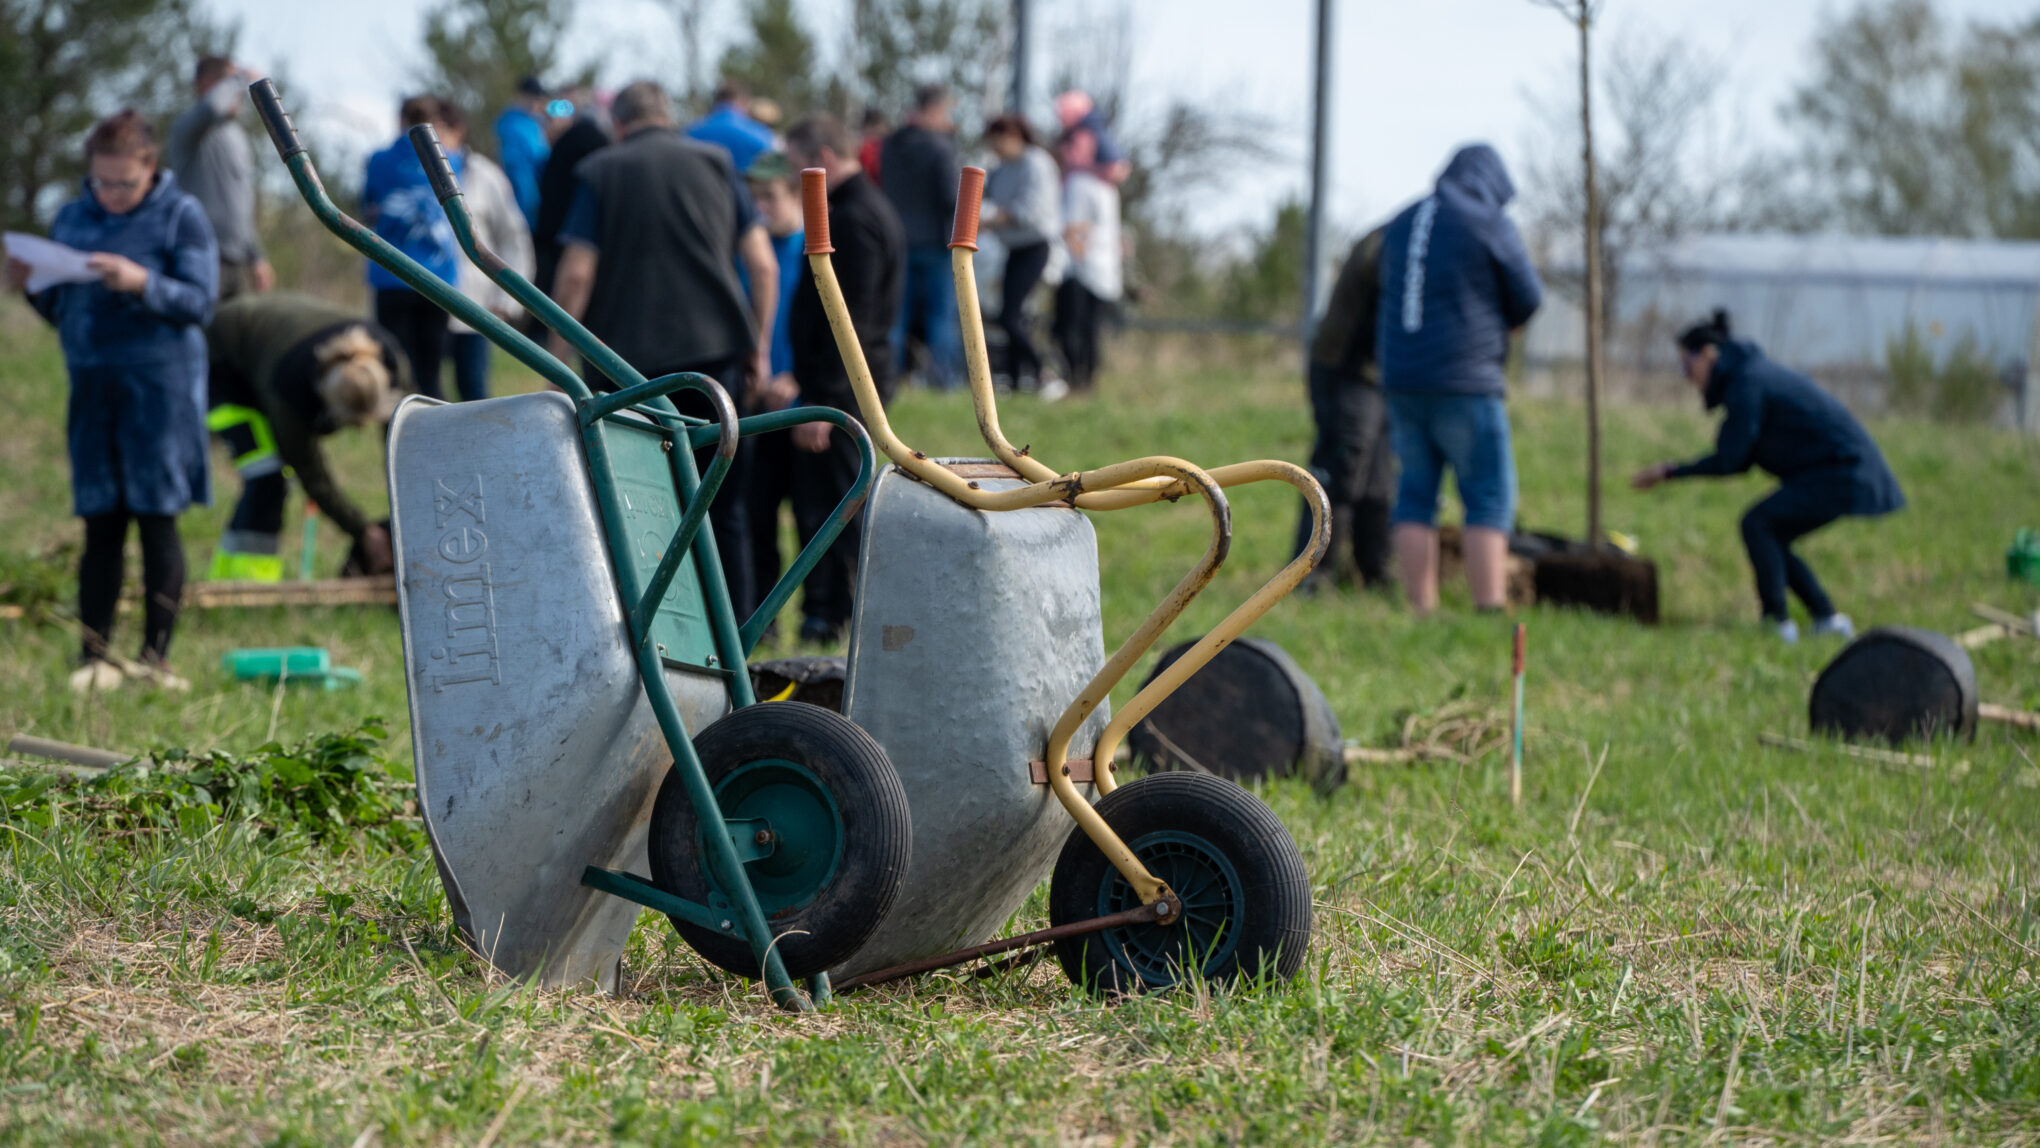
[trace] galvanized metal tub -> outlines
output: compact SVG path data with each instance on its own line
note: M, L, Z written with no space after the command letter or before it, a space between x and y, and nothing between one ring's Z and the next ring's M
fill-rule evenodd
M1063 506L994 513L968 509L890 465L877 477L866 509L843 711L884 747L906 790L913 819L914 847L905 886L882 927L859 952L832 972L838 979L990 940L1050 870L1073 822L1046 785L1034 782L1029 763L1042 760L1053 723L1105 661L1095 532L1082 512ZM990 491L1026 485L996 462L944 459ZM1070 757L1087 758L1109 716L1102 705L1075 737Z
M398 407L389 435L389 484L419 803L457 924L474 949L505 973L551 985L595 984L610 990L639 906L580 885L588 864L646 874L646 823L671 755L645 700L573 406L563 394L541 393L450 405L413 397ZM638 564L652 563L677 522L677 501L662 474L664 455L654 436L625 427L609 438ZM700 589L688 559L656 630L676 660L703 662ZM729 710L725 681L707 666L689 670L669 660L666 678L689 729L696 731Z

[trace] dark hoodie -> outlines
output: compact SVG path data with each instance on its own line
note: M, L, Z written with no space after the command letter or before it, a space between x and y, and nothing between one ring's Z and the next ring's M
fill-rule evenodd
M1497 152L1483 143L1461 148L1440 177L1433 194L1400 213L1388 226L1383 245L1381 287L1376 336L1380 371L1385 389L1501 396L1510 331L1526 323L1541 302L1542 286L1518 231L1503 210L1516 191Z
M1722 343L1703 396L1708 409L1725 409L1714 454L1674 468L1668 478L1738 475L1755 466L1792 485L1830 490L1840 513L1873 516L1896 511L1906 504L1898 482L1872 438L1838 401L1811 380L1767 358L1755 343L1733 339Z

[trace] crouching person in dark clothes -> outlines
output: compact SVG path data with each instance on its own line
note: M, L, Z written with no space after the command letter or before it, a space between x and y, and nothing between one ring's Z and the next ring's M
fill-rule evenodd
M1308 594L1356 575L1368 589L1390 586L1390 520L1395 487L1395 461L1388 439L1388 414L1374 353L1376 316L1380 293L1380 258L1385 228L1377 228L1359 240L1348 256L1313 337L1309 367L1309 391L1316 432L1309 464L1330 500L1330 544L1325 558L1300 587ZM1310 538L1312 518L1307 507L1298 524L1296 552L1300 554Z
M1662 463L1637 472L1631 485L1646 490L1667 479L1741 474L1754 465L1782 480L1779 488L1750 508L1741 520L1741 532L1754 573L1764 618L1788 644L1797 640L1798 630L1788 611L1787 588L1809 609L1815 633L1851 637L1854 626L1847 615L1839 613L1810 568L1790 549L1795 541L1843 516L1880 516L1905 506L1899 484L1872 438L1838 401L1806 377L1767 359L1754 343L1731 338L1727 313L1718 310L1710 321L1691 328L1678 337L1683 374L1702 394L1707 408L1726 411L1714 454L1688 463Z
M797 123L785 136L787 158L798 168L820 168L826 173L834 267L865 358L884 402L890 400L895 379L890 336L903 299L906 244L901 221L884 194L862 171L854 146L839 121L817 114ZM797 530L803 546L816 535L857 476L860 455L852 438L820 423L795 427L791 494ZM855 415L859 407L812 274L802 274L792 299L789 323L793 374L803 405L831 406ZM840 638L851 615L855 565L861 539L860 518L854 518L803 584L802 641L828 643Z
M69 376L67 436L75 512L86 524L79 570L79 620L83 628L81 664L69 679L80 693L116 688L130 675L153 687L188 691L189 683L168 670L167 655L184 588L185 560L175 515L210 498L204 423L204 325L214 308L219 262L213 231L202 206L158 166L158 146L147 119L127 109L95 125L84 146L88 169L84 194L60 208L51 227L52 240L88 252L93 281L55 283L27 292L30 303L58 332ZM140 659L125 671L109 663L108 647L124 577L124 549L131 522L141 535L145 627ZM35 285L28 264L8 260L8 285L24 291Z
M245 295L219 308L207 332L210 351L209 427L225 441L244 484L241 497L216 550L209 575L215 579L280 581L283 569L281 545L289 473L295 475L311 503L353 540L366 574L393 570L390 535L347 498L328 466L319 440L349 427L386 424L409 382L407 360L392 334L348 310L301 294Z

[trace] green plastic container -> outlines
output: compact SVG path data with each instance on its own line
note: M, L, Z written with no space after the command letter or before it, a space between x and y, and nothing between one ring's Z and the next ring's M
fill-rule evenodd
M360 683L360 672L350 669L333 667L328 650L316 647L285 647L281 648L250 648L230 650L222 658L223 669L236 680L273 684L280 680L310 686L316 683L326 689L347 688Z
M2040 533L2031 528L2022 528L2017 533L2013 544L2006 554L2008 576L2014 580L2040 586Z

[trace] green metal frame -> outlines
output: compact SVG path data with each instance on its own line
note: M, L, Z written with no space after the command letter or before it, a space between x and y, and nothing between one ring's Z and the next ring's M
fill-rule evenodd
M332 203L270 80L251 85L251 96L302 198L329 231L531 368L573 400L622 600L643 686L697 816L704 823L721 823L721 811L670 691L663 687L665 664L652 640L654 620L687 555L694 559L715 648L735 708L756 704L745 662L767 625L861 506L875 471L874 453L860 423L833 408L804 408L739 419L726 391L704 375L682 373L648 380L477 240L450 165L429 125L412 128L411 139L467 258L619 387L599 397L571 367L396 249ZM737 624L712 532L700 529L735 456L739 437L787 429L805 422L825 422L855 436L862 458L857 482L749 620ZM710 882L732 903L735 919L658 890L634 875L590 867L582 883L658 911L745 938L753 947L771 997L784 1008L807 1009L830 1001L827 974L812 976L804 996L788 975L740 856L728 833L705 834ZM638 567L622 547L624 517L606 438L626 415L633 431L652 430L664 437L683 515L655 570L640 584ZM716 414L712 423L679 413L668 396L685 389L704 395ZM712 445L717 449L706 475L698 472L692 451Z

